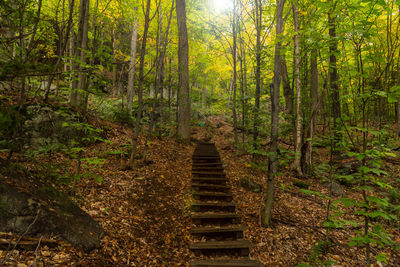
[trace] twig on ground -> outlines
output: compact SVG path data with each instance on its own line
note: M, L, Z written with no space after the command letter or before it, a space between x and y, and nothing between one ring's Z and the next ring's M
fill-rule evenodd
M28 233L30 229L36 222L38 218L40 213L40 209L39 208L34 219L30 225L29 225L25 231L18 239L15 243L12 249L11 249L11 252L15 250L15 249L18 245L23 237ZM2 266L8 261L12 254L8 253L10 252L10 250L7 250L5 255L4 256L3 260L1 261L0 266Z
M44 236L41 236L38 242L37 246L35 250L35 258L33 262L30 266L37 266L38 252L41 242L41 241L43 237Z

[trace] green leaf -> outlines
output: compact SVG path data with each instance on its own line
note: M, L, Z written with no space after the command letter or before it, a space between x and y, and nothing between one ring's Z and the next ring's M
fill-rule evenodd
M383 199L375 196L369 196L368 199L368 201L372 203L376 203L376 204L381 206L386 207L389 205L389 201L388 203L387 199Z
M388 94L384 91L375 91L374 93L378 96L382 97L386 97L387 95Z
M321 198L330 199L330 197L326 195L316 191L305 189L301 189L299 190L305 194L310 195L315 195L321 197Z
M366 212L364 213L365 215L370 217L373 218L381 217L388 220L392 219L388 216L389 215L381 211L374 211L372 212Z
M347 198L339 198L341 199L337 200L338 202L342 203L343 206L347 208L348 207L353 207L355 204L355 200Z
M376 260L379 262L383 262L388 263L388 255L385 254L385 253L381 253L376 256Z

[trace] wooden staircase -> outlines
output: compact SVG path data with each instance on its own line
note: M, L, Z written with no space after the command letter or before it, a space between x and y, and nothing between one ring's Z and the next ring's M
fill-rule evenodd
M209 258L191 262L191 267L225 267L229 266L242 267L258 267L262 266L259 262L249 259L249 255L251 244L249 241L243 239L243 234L244 228L241 224L241 216L235 213L236 207L232 201L233 197L231 193L219 154L214 144L210 143L198 143L192 158L193 163L192 168L192 181L193 197L195 200L192 204L192 221L194 225L191 230L191 234L200 241L191 243L190 248L198 257L202 255Z

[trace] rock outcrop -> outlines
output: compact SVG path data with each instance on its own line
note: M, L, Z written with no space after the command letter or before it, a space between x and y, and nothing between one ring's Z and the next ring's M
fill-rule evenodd
M24 233L29 236L44 235L55 235L59 236L73 245L86 251L89 251L100 246L103 234L103 230L97 221L96 221L76 205L65 195L50 187L42 187L34 192L28 192L21 188L8 184L0 178L0 231L5 232L14 232L18 234Z

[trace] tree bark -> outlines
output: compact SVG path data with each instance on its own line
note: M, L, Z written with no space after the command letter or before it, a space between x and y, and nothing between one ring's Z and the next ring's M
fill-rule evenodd
M336 2L333 1L332 6L330 11L328 14L328 21L330 42L329 47L329 51L330 55L329 60L329 67L330 87L331 93L330 91L331 101L332 101L331 106L333 121L334 140L336 142L340 140L340 135L338 131L339 129L338 124L338 120L341 116L341 108L339 91L338 82L337 59L336 55L338 52L338 43L336 37L336 17L335 12Z
M189 140L190 136L190 106L189 83L189 56L188 37L187 32L186 19L185 0L176 0L176 8L178 29L179 39L179 50L178 54L179 66L179 90L178 125L178 137L184 140Z
M144 71L144 65L146 50L146 45L150 19L149 16L150 10L151 0L147 0L145 15L144 31L143 33L141 49L140 56L139 75L138 88L138 107L135 124L135 127L132 138L132 150L130 158L128 165L132 166L134 162L134 158L136 154L136 149L138 138L140 132L141 126L140 122L141 122L143 107L143 93Z
M74 76L75 80L73 80L72 89L70 97L70 101L71 105L76 106L82 110L86 110L85 99L85 92L87 83L86 82L86 74L84 73L83 66L86 61L86 52L88 45L88 38L89 4L90 0L80 0L79 21L79 25L77 39L76 48L74 49L75 53L75 58L79 58L79 62L73 65L75 65L73 70L78 72L78 77Z
M310 87L311 107L312 113L310 117L308 133L306 144L305 162L305 166L303 171L310 174L312 163L312 146L314 133L316 126L316 118L318 113L317 108L320 104L319 97L318 70L317 55L318 52L316 48L311 49L310 72ZM313 114L314 111L317 114Z
M396 132L397 136L400 136L400 98L398 98L396 103L396 107L397 125ZM399 58L397 65L396 81L396 85L399 86L400 84L400 51L399 49L399 54L398 58Z
M130 61L128 75L127 96L127 109L130 113L131 112L133 103L134 90L134 86L135 66L136 59L137 43L137 33L138 23L136 20L132 28L131 45L130 57Z
M290 85L290 82L288 74L286 61L285 56L285 54L282 54L281 57L282 67L281 72L283 88L283 92L285 99L285 109L286 113L292 115L293 113L293 91Z
M258 148L256 143L258 135L259 117L260 100L261 88L261 44L262 22L262 4L261 0L255 0L255 5L256 11L255 9L256 29L256 83L255 102L254 113L253 138L254 144L254 148Z
M300 59L299 36L299 30L298 7L298 0L295 0L293 6L293 15L295 35L294 36L294 67L296 94L296 119L294 137L295 135L295 156L293 166L296 171L298 175L302 176L303 175L301 167L301 158L302 136L302 123L301 100L301 89L300 66Z
M236 146L238 143L237 123L236 104L237 83L237 43L236 22L236 0L233 0L233 16L232 23L233 43L232 55L233 57L233 99L232 104L233 120L234 136L234 140Z
M281 73L281 58L280 54L282 43L280 39L283 28L283 11L285 0L277 0L276 11L276 38L278 39L275 46L275 52L274 73L273 84L271 90L271 140L270 151L268 161L268 172L266 193L263 198L263 202L260 211L260 221L262 226L267 227L271 226L272 211L274 191L274 182L277 170L276 171L277 151L279 117L279 97Z
M71 57L73 54L73 32L72 28L73 20L73 13L75 1L74 0L70 0L69 7L69 13L68 24L66 30L65 36L62 46L60 43L60 49L56 64L55 65L55 69L58 70L58 66L59 66L62 60L62 57L67 49L68 43L69 38L71 38L70 55ZM44 101L47 101L48 96L50 92L51 86L52 83L54 79L54 75L51 75L48 80L47 85L45 90ZM71 32L71 37L69 36L70 34ZM61 39L60 37L60 41L61 43Z
M117 82L118 72L118 64L116 56L116 36L115 29L113 29L111 38L112 40L112 45L113 61L113 65L112 84L112 91L111 93L112 97L116 97L118 94L118 86Z
M162 15L160 16L159 25L159 36L158 40L161 51L158 57L157 62L158 60L155 78L155 86L154 93L155 91L154 99L152 107L150 124L148 130L148 139L151 134L155 123L155 115L158 104L158 100L157 98L161 87L161 91L163 90L164 71L165 61L165 56L168 44L169 32L170 27L174 8L174 0L173 0L171 5L170 14L168 18L168 22L164 39L162 36ZM160 96L161 99L161 92Z

